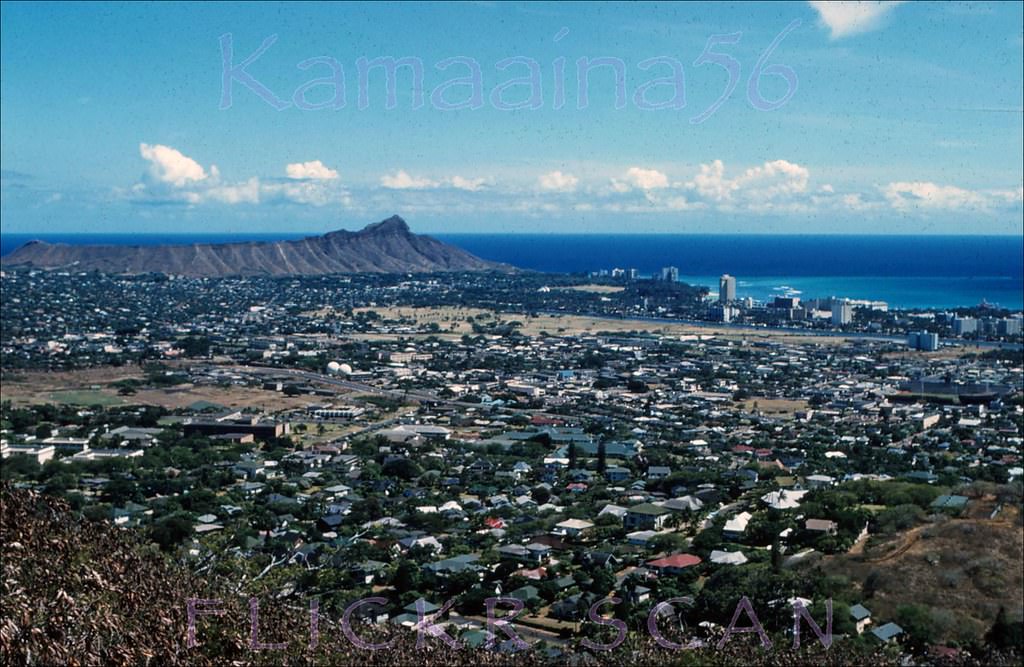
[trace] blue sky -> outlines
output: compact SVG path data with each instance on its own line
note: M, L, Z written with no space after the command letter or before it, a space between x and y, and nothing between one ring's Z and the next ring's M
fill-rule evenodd
M308 4L33 4L6 2L2 6L0 109L3 226L6 233L251 232L349 230L399 212L417 232L478 232L1022 233L1023 86L1022 3L837 3L559 5L501 3L330 5ZM367 108L359 108L358 59L411 58L423 65L423 105L416 109L412 67L397 68L394 108L387 108L384 68L369 68ZM440 109L433 94L444 82L468 76L471 61L480 65L479 108ZM277 109L227 71L231 105L224 108L224 35L234 51L228 69L276 38L244 71L288 108ZM583 57L614 59L589 71L588 107L579 109L579 63ZM345 107L331 108L340 96L336 85L302 86L339 66L345 77ZM449 86L441 101L471 106L474 84ZM735 87L713 113L706 112L727 89L726 57L739 69ZM535 61L540 82L496 87L529 74ZM616 100L616 76L621 65L625 100ZM759 78L751 76L773 39ZM555 105L561 79L565 104ZM459 58L444 71L436 65Z

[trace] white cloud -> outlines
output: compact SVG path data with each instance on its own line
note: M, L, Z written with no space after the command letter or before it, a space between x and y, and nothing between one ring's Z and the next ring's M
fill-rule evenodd
M840 199L842 206L853 211L863 211L875 208L880 204L876 203L871 203L864 201L860 193L851 193L843 195Z
M563 192L570 192L575 190L579 181L577 177L571 174L556 170L545 174L541 175L538 180L540 188L544 190Z
M149 167L141 182L135 184L129 191L129 197L140 203L177 203L194 205L209 201L229 204L259 203L260 183L256 176L244 182L235 184L221 182L218 168L212 164L207 171L199 163L172 147L139 143L140 156L149 162Z
M224 182L216 166L211 165L208 170L176 149L160 145L150 145L143 143L140 147L140 155L149 162L149 170L140 181L127 190L117 190L120 194L139 204L180 204L192 206L208 203L232 205L282 202L320 206L330 204L351 205L351 198L348 192L337 185L337 172L327 167L320 161L290 164L286 168L289 179L271 179L266 182L255 176L239 182Z
M438 182L430 179L413 177L404 170L399 170L391 175L385 175L381 177L380 182L381 186L390 189L423 189L434 188L438 186Z
M338 172L325 166L320 160L315 160L301 163L291 163L286 166L286 173L289 178L294 179L331 180L338 178Z
M724 163L720 160L715 160L709 164L701 164L699 172L688 186L697 192L700 197L718 202L728 199L737 186L733 181L725 178L724 173Z
M750 205L762 205L768 202L789 199L806 192L810 176L809 170L803 166L783 160L777 160L766 162L762 165L750 168L736 178L728 178L725 173L724 163L720 160L715 160L709 164L701 164L699 171L685 187L695 192L700 199L721 203L734 202L745 202ZM828 186L823 192L830 192L832 186Z
M450 185L454 188L474 192L479 190L486 184L486 179L482 178L468 178L456 175L450 179Z
M403 170L399 170L392 174L386 174L380 178L380 185L385 188L396 190L422 190L443 188L447 186L459 190L473 192L481 190L487 183L487 178L474 178L457 175L440 180L436 180L425 177L416 177Z
M956 210L960 209L981 210L1019 209L1024 200L1024 186L1013 189L984 189L974 190L951 185L944 185L923 181L912 182L892 182L881 189L883 195L893 208L903 211L910 210Z
M702 204L698 202L691 202L684 196L669 197L665 202L665 206L670 210L674 211L693 210L704 208Z
M322 180L298 180L294 181L263 183L260 188L260 200L278 203L288 203L317 206L323 206L335 204L350 206L352 202L350 193L335 182Z
M665 174L656 170L643 169L636 167L632 167L627 172L627 178L631 180L636 187L645 190L663 188L668 186L668 179Z
M253 177L242 183L236 184L217 184L201 192L191 193L197 195L199 199L192 204L205 199L228 204L253 203L259 203L261 187L259 178Z
M1001 200L1007 204L1019 204L1024 203L1024 185L1014 190L994 190L989 193L995 198Z
M1001 189L972 189L909 179L865 189L851 188L849 184L813 183L809 168L780 158L730 173L721 159L701 164L687 182L672 182L665 173L654 168L605 166L594 173L592 182L585 182L572 173L558 170L540 174L532 187L512 178L497 184L490 178L457 175L429 177L398 170L380 177L379 184L360 185L357 205L336 172L317 160L286 165L287 178L224 179L215 165L205 167L173 147L141 143L138 148L148 170L132 187L115 191L121 196L141 205L266 205L339 206L347 208L399 206L401 210L456 214L523 211L532 215L595 211L667 214L710 210L725 214L749 214L794 215L893 211L924 215L934 212L965 210L988 212L1019 211L1024 200L1024 187L1012 186ZM609 187L599 183L614 174ZM542 196L543 192L564 194L558 197Z
M140 143L139 148L141 156L150 163L149 174L156 182L168 184L181 187L188 183L202 181L208 178L207 173L200 164L173 148L162 145L151 145L144 143ZM216 167L211 167L211 172L216 175Z
M623 180L612 179L612 189L616 192L626 192L633 188L644 190L649 190L665 188L669 186L668 177L663 173L654 169L646 169L638 167L630 167L626 172Z
M745 191L748 197L763 200L806 192L810 175L809 170L803 166L783 160L776 160L765 163L761 166L748 169L737 181L738 188Z
M894 208L903 210L911 208L934 209L952 209L982 207L986 205L986 198L979 192L948 185L938 185L933 182L894 182L887 185L883 190L883 194Z
M818 12L822 23L830 29L832 40L872 30L880 26L883 18L893 9L903 2L851 1L827 1L812 1L808 3Z

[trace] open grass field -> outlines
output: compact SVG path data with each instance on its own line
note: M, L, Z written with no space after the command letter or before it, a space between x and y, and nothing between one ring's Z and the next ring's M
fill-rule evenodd
M689 336L718 337L733 340L769 341L826 346L844 345L849 339L840 337L828 337L750 330L740 330L728 327L703 326L624 319L610 319L576 315L561 315L539 314L532 317L524 313L503 313L477 308L445 307L369 307L356 309L354 312L375 311L385 320L407 320L419 326L427 326L432 323L438 324L442 338L472 333L472 319L488 323L497 320L504 322L518 321L522 324L520 331L526 336L551 335L577 336L605 332L614 334L637 333L654 333L672 336ZM370 339L385 339L405 336L409 334L366 334L358 337ZM608 291L617 288L596 285L590 286L584 285L573 289L592 287ZM324 310L312 314L324 317L331 316L330 311Z
M49 403L56 402L77 405L118 405L122 402L114 389L107 388L111 383L123 380L144 380L144 372L136 367L98 367L88 369L60 372L23 371L15 372L5 372L0 383L0 400L18 403Z
M557 288L558 289L568 290L588 293L605 294L623 292L625 288L620 286L593 284L586 284L584 285L579 285Z
M752 397L742 402L743 409L749 411L758 410L764 415L777 417L792 418L794 413L805 410L809 407L807 401L800 399L792 399L757 397Z
M100 367L89 369L59 372L28 372L5 375L0 387L0 400L21 404L58 403L83 406L151 405L174 409L185 408L200 400L233 408L256 407L268 412L302 407L312 401L308 396L289 397L279 393L253 388L233 386L229 387L183 384L165 388L140 388L133 394L121 396L112 383L127 379L145 380L141 369L131 368Z
M180 385L182 386L168 389L139 389L136 394L125 397L127 402L161 406L171 409L185 408L198 401L215 403L231 408L240 408L253 407L269 413L303 407L317 400L309 396L301 396L289 397L277 392L269 391L258 388Z
M101 405L105 407L123 404L125 402L121 396L97 389L72 389L53 392L48 395L51 402L72 405L84 406Z

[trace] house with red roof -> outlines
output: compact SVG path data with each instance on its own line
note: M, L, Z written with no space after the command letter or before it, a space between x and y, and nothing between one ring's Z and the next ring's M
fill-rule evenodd
M681 573L685 569L697 565L702 562L701 558L695 555L690 554L678 553L658 559L647 562L647 567L656 572L659 576L664 575L676 575Z
M564 425L564 421L540 415L534 415L531 419L531 424L535 426L560 426Z

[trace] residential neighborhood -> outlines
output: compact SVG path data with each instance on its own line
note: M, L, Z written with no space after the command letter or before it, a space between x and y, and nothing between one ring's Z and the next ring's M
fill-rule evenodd
M658 601L681 597L694 600L690 618L705 641L723 636L743 595L751 599L761 624L774 633L791 630L794 599L820 620L830 599L835 633L850 640L924 651L962 646L971 632L920 620L944 612L904 596L884 571L937 533L977 521L1019 527L1022 469L1022 370L1020 358L1000 349L921 353L889 340L835 339L725 332L631 331L539 315L516 322L502 312L413 306L381 308L325 298L353 293L329 287L289 293L285 282L281 299L271 305L244 291L231 292L239 314L206 318L193 309L185 326L143 305L100 311L83 287L61 312L66 334L52 345L28 332L46 318L12 317L11 297L5 297L5 376L2 431L3 477L16 487L61 495L83 516L146 535L171 557L197 568L237 566L285 599L314 595L336 613L365 596L388 600L362 612L366 623L415 629L421 614L443 609L437 620L469 642L489 641L487 598L514 598L524 609L515 619L533 644L561 654L601 628L587 621L593 605L616 597L614 615L641 629ZM73 390L30 391L18 376L75 379L102 370L105 375ZM982 566L993 600L1016 580L994 561ZM439 283L412 279L395 286L391 299L414 302ZM977 581L974 565L944 561L952 581ZM60 280L52 274L5 276L17 300L17 285ZM170 286L139 279L132 284L133 297ZM1001 602L970 617L980 628ZM493 650L514 652L518 645L499 636Z

